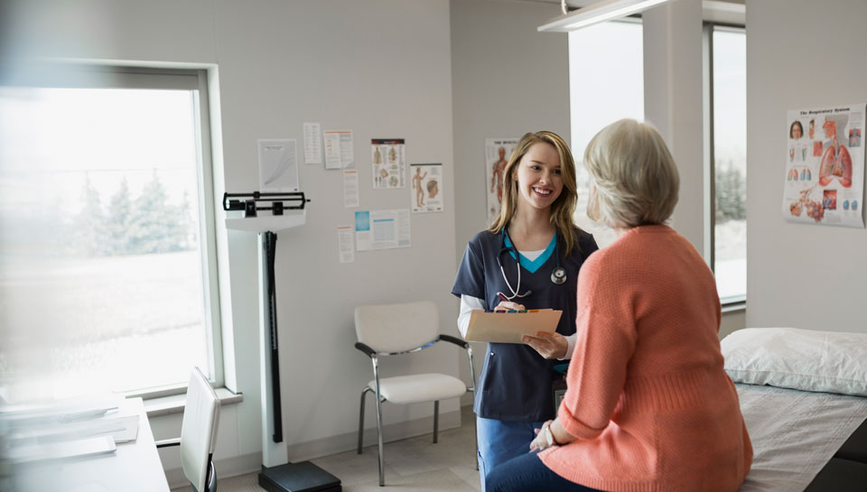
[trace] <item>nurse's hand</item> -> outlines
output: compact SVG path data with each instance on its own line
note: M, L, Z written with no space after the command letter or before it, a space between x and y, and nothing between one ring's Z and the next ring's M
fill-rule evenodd
M525 310L524 305L509 301L502 301L494 308L494 312L503 312L511 310Z
M552 333L544 332L536 332L536 336L532 336L526 335L522 337L522 341L538 352L543 357L547 359L563 359L567 354L568 344L566 338L562 335L556 332Z

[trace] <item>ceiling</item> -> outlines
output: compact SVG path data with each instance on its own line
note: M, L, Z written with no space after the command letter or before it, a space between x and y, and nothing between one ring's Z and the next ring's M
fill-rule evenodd
M743 26L745 22L744 10L745 0L702 0L704 21L737 26ZM574 10L598 3L602 0L566 0L569 9ZM487 0L498 2L521 2L554 4L559 6L562 0Z
M572 8L579 8L588 6L598 2L601 0L566 0L567 5ZM560 5L562 1L558 0L489 0L489 1L512 2L519 1L537 3L546 3ZM725 3L730 3L744 5L746 0L719 0Z

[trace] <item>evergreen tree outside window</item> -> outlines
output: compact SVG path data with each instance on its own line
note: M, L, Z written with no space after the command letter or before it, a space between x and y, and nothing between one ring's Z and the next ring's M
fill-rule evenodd
M746 301L746 244L747 240L746 217L746 54L746 36L744 30L708 25L705 32L709 39L712 74L710 93L712 98L713 114L712 175L714 179L710 219L713 241L712 266L722 304L733 304Z

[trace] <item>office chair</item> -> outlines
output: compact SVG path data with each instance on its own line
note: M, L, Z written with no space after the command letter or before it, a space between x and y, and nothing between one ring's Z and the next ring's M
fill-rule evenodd
M439 334L439 316L435 303L428 301L395 304L357 307L355 311L355 325L358 342L354 346L370 358L373 366L374 379L367 384L361 392L358 443L358 454L362 453L365 399L367 393L374 393L376 397L376 409L378 444L379 485L384 486L382 419L381 403L385 401L397 404L405 404L434 401L433 443L438 442L438 417L440 400L459 397L467 392L473 392L475 387L475 376L472 349L469 343L455 337ZM459 379L449 375L437 373L419 374L381 378L379 372L379 357L417 352L433 345L440 340L460 346L467 351L474 386L468 387Z
M216 434L220 410L220 401L207 378L198 367L194 367L191 374L187 391L180 438L156 441L157 449L172 446L180 446L182 468L185 476L191 483L195 492L217 492L217 480L215 468L212 459L216 441Z

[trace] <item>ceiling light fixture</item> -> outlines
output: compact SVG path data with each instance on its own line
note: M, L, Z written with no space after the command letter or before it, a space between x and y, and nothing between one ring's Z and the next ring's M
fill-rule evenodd
M631 15L673 0L605 0L556 18L537 28L538 32L568 32L599 23Z

